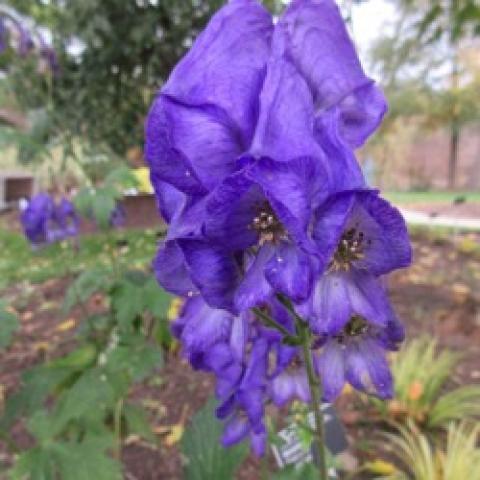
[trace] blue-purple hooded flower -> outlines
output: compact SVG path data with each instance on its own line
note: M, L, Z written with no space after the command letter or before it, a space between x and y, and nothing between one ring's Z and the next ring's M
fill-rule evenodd
M411 253L406 227L400 213L367 187L354 153L378 126L387 108L383 94L364 73L334 0L293 0L277 23L256 0L231 0L212 19L156 97L147 119L145 150L160 212L170 227L154 261L155 276L164 288L187 299L174 330L192 367L213 373L217 381L218 417L225 420L223 445L231 445L249 436L255 453L262 454L265 446L264 405L269 402L282 406L294 399L309 402L311 397L301 348L291 339L298 335L291 309L303 318L302 327L309 326L315 369L321 374L325 400L335 399L346 381L359 389L386 399L392 393L392 380L384 354L403 340L403 329L392 310L381 276L409 264ZM260 312L270 317L289 334L287 340L269 325L262 325Z
M8 45L8 41L9 37L8 30L5 23L4 19L0 16L0 53L1 53L7 49Z
M80 220L72 203L63 197L57 205L52 197L45 193L40 193L35 196L29 201L28 205L21 215L21 221L25 235L31 244L35 247L63 240L68 237L72 237L78 235Z
M54 207L53 199L47 193L40 193L31 199L27 207L21 214L21 221L25 235L32 245L37 246L48 242L48 224L53 215Z

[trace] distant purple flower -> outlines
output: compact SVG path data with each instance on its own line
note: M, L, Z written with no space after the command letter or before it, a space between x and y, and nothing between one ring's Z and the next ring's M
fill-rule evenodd
M54 49L46 44L42 44L40 51L40 57L42 58L53 75L58 75L60 71L60 67L57 55Z
M78 235L79 220L72 203L63 198L57 206L53 200L47 193L40 193L32 198L21 215L21 221L25 235L33 247L37 248L43 245L60 241L66 238Z
M77 213L74 206L71 202L64 198L62 198L59 203L59 204L55 206L54 212L53 219L56 223L57 227L59 231L59 236L63 236L63 238L77 236L79 232L80 218Z
M118 228L124 225L126 220L126 215L124 207L120 204L118 202L111 214L109 222L110 226L114 228Z
M7 28L5 22L5 20L0 15L0 53L1 53L7 49L8 45L8 39L9 37Z
M31 199L27 207L21 214L21 221L25 235L32 245L36 247L49 242L48 231L48 224L52 216L54 208L54 203L52 199L48 194L40 193Z
M34 43L30 34L27 29L20 24L18 24L17 33L18 31L18 42L17 51L18 55L22 57L26 57L34 48Z

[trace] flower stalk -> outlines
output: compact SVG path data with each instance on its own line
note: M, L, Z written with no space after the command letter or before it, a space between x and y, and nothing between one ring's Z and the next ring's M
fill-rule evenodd
M311 396L311 405L314 413L315 425L315 436L318 444L319 464L319 480L328 480L327 465L325 451L325 433L323 417L323 413L321 407L322 388L320 380L314 369L311 346L312 342L311 335L307 325L297 319L297 329L300 333L302 341L302 345L304 360Z

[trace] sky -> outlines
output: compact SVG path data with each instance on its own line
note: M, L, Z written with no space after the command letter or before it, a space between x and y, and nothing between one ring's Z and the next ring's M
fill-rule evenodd
M354 4L352 11L352 33L364 66L367 67L366 57L369 48L374 40L379 37L381 33L387 29L389 24L396 18L395 6L390 2L386 0L371 0L358 4Z

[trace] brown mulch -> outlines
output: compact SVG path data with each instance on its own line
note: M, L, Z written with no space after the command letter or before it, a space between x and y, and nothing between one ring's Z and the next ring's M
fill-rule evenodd
M480 260L478 256L458 252L450 240L439 241L417 234L413 240L415 259L414 265L409 269L397 272L389 278L389 288L398 313L406 323L409 339L424 334L438 337L440 345L464 352L464 358L453 378L460 383L480 381L479 349L480 336ZM60 309L64 294L70 279L53 279L27 292L23 287L12 287L2 294L14 299L14 305L20 315L21 329L10 349L0 355L0 386L7 395L16 388L22 371L49 358L68 351L72 346L73 329L61 330L67 320L80 322L81 312L75 310L65 318ZM212 392L213 382L209 376L192 371L178 354L171 354L156 381L150 380L135 388L131 395L134 400L146 405L152 417L152 423L160 433L162 427L168 427L189 419L205 402ZM159 447L155 448L134 439L123 450L126 480L182 480L182 460L178 447L164 445L165 436L159 435ZM347 426L348 436L358 455L371 444L369 429L362 426L362 414L355 405L340 401L337 407ZM242 480L256 480L260 478L258 461L251 457L242 467L238 477ZM17 440L23 445L28 444L28 439L19 432ZM0 460L5 457L5 447L0 441Z

